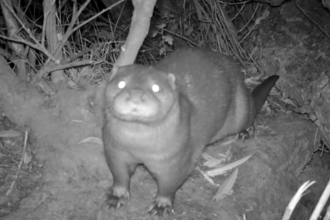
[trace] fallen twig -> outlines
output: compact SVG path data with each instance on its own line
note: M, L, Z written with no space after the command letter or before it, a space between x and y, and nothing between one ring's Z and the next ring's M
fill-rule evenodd
M21 169L24 159L26 151L28 135L28 131L26 131L25 134L24 141L24 145L21 159L17 169L16 173L14 177L14 179L10 186L8 191L6 192L6 196L8 196L11 192L15 184L18 177L19 172Z

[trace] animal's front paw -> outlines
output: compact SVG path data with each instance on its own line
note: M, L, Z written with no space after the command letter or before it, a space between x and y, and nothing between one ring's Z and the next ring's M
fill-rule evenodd
M116 186L118 187L113 187L110 192L107 196L107 202L110 208L116 208L116 209L120 208L120 207L125 205L129 197L129 193L128 189L123 187L120 187Z
M157 197L153 203L149 206L149 214L154 215L152 216L157 216L162 217L171 213L172 212L173 212L171 199L166 197Z
M251 127L247 128L247 129L240 132L239 131L238 138L240 140L245 140L249 139L249 138L254 136L255 130L255 128L253 124Z

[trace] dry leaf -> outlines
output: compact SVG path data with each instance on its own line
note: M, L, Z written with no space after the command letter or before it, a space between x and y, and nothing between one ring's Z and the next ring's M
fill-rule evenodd
M227 171L232 169L240 165L248 160L253 154L251 154L241 159L226 165L219 168L218 168L211 170L207 171L206 174L211 177L218 176L216 175L221 175L227 172Z
M101 145L102 146L103 146L103 142L101 138L95 137L89 137L85 139L84 139L77 144L86 143L96 143Z
M215 195L212 199L213 200L217 200L217 201L222 199L225 198L226 195L230 195L232 193L232 189L237 178L238 174L238 167L223 183L218 189Z
M216 167L222 163L227 159L225 158L213 158L209 160L204 163L203 166L205 166L209 168L213 168Z
M202 158L205 160L210 160L215 158L210 155L206 153L202 153Z
M199 170L206 180L213 185L217 185L219 184L215 184L213 180L208 176L206 175L204 171L200 170L200 168L198 167L195 169Z

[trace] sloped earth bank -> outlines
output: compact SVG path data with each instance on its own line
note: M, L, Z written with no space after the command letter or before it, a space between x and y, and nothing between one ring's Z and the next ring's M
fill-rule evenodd
M102 219L147 219L146 210L156 192L155 182L145 170L141 168L134 175L131 186L131 199L127 207L117 211L109 210L104 203L106 193L112 182L111 175L105 163L101 145L97 143L78 143L89 137L100 137L101 121L98 102L95 98L97 88L89 88L84 91L60 89L57 95L50 98L43 97L36 91L10 76L10 72L0 59L0 107L9 118L20 126L26 125L31 128L30 137L32 153L42 166L42 177L30 178L36 180L35 187L21 188L16 184L12 191L27 190L20 194L26 196L20 203L16 210L1 218L5 220L32 220L45 219L49 220L68 219L73 220ZM214 156L227 152L229 147L233 155L231 161L241 158L253 152L255 153L244 165L239 167L238 178L235 183L232 194L219 201L210 201L217 189L207 182L197 170L193 174L177 193L174 208L176 212L166 219L217 219L230 220L243 219L244 214L247 220L280 220L286 206L300 185L307 180L316 180L317 182L301 200L291 219L308 219L330 176L329 167L329 155L316 151L319 146L319 134L314 124L301 116L291 113L283 114L283 108L278 108L278 100L272 102L276 108L272 115L260 114L256 122L257 128L256 137L244 142L240 141L224 146L216 145L208 148L207 152ZM251 40L254 53L260 66L268 74L279 74L281 77L277 85L280 90L304 107L304 102L297 97L303 97L314 92L309 85L320 76L321 72L329 68L329 42L319 30L296 8L294 1L290 1L271 13L260 29L256 30ZM213 180L220 185L226 177L220 176ZM7 166L0 166L2 173ZM22 182L26 179L18 179L17 184ZM0 208L8 205L0 203ZM2 194L1 201L6 201Z
M304 198L297 210L295 219L306 219L325 185L326 180L324 176L329 175L327 170L322 165L322 160L313 152L316 129L312 123L302 118L291 115L259 115L257 122L257 130L256 137L247 141L241 141L225 146L210 146L206 152L214 156L226 152L230 148L233 155L232 160L241 158L251 153L255 153L251 159L239 168L238 178L235 184L233 193L220 201L210 201L217 189L206 181L197 170L178 192L175 203L175 213L165 219L243 219L243 214L248 219L280 219L286 205L302 182L309 179L317 180L318 184ZM57 115L45 124L45 119L40 113L40 122L33 122L33 126L46 126L41 130L46 130L47 135L41 131L34 136L44 135L42 139L36 138L36 155L44 165L43 175L44 179L43 184L37 187L29 196L22 200L18 210L1 219L7 220L20 219L32 220L45 219L53 220L62 219L78 220L91 219L150 219L145 213L148 206L156 192L156 186L154 181L144 169L139 169L134 176L131 186L131 193L132 197L127 207L117 211L109 210L104 203L106 191L111 184L111 176L106 166L102 153L102 147L95 143L78 144L84 137L99 136L100 130L98 126L93 129L86 124L94 124L88 119L93 113L83 105L79 105L80 112L89 112L80 115L90 116L71 121L65 120L65 116L70 116L69 112ZM74 109L72 104L73 100L67 95L68 103L61 103L72 107L71 114L77 113L78 108ZM218 177L214 179L216 183L221 183L226 177ZM50 113L55 111L40 108L34 112L43 111ZM47 140L48 145L42 140ZM84 130L89 131L88 135Z

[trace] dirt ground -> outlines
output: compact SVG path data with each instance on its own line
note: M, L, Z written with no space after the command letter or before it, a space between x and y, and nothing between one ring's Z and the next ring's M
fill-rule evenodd
M259 47L255 54L261 67L268 75L279 74L278 88L273 91L270 100L272 111L262 112L256 120L256 136L246 141L235 141L229 144L219 143L206 149L206 153L215 157L228 156L227 163L233 162L250 154L255 153L248 161L239 167L238 176L230 194L219 200L212 200L219 186L212 184L204 178L200 171L196 169L184 185L178 190L174 204L174 213L164 219L191 220L238 220L277 220L281 218L288 203L301 184L308 180L316 180L316 184L312 186L297 207L291 220L308 219L330 176L329 167L329 155L323 148L319 141L320 134L315 124L305 117L283 109L279 104L279 91L292 91L290 97L301 96L290 89L290 82L298 80L297 76L310 79L318 77L319 73L328 68L329 62L324 61L329 55L329 42L318 32L316 27L303 19L308 19L296 9L292 10L292 1L271 15L251 37L250 47ZM102 144L99 143L101 122L95 119L94 112L84 106L79 106L71 95L66 93L67 99L60 105L68 108L68 112L58 112L48 121L42 116L57 108L47 100L47 105L40 106L41 114L30 123L39 130L29 130L27 144L24 144L24 134L29 128L12 124L6 116L9 112L2 112L0 122L0 220L59 220L113 220L117 219L136 220L150 219L146 212L156 192L156 184L148 172L142 167L134 174L131 185L131 198L126 207L119 210L109 210L105 202L106 194L112 183L112 178L104 159ZM222 184L232 171L217 177L212 180L217 184ZM209 170L202 164L206 162L201 158L197 165L200 170ZM78 111L84 117L71 120ZM20 134L14 133L1 133L12 129ZM86 143L80 142L87 139ZM320 57L320 53L326 54Z
M328 154L320 158L318 153L312 154L316 146L313 142L316 134L315 126L306 119L292 115L275 114L258 116L256 137L245 141L236 141L225 145L217 144L208 148L206 153L215 157L225 154L231 155L229 163L252 153L255 154L243 165L239 167L238 177L231 194L218 201L211 201L218 187L210 184L197 169L177 193L173 213L164 219L245 219L279 219L282 215L286 206L301 183L307 180L317 180L317 183L305 197L297 208L297 213L293 219L306 219L324 187L328 176ZM32 156L30 162L22 166L15 185L6 202L1 204L1 212L3 220L18 219L78 219L151 219L146 213L147 208L156 192L156 184L150 174L143 168L138 169L132 180L131 187L131 198L126 207L119 210L109 210L105 202L105 195L111 184L111 176L106 166L102 153L102 147L96 143L79 144L79 148L67 146L62 148L54 147L52 151L44 151L35 158L36 148L31 141L27 147ZM52 169L39 165L37 169L31 169L29 163L38 164L37 157L44 158L51 157L56 158L57 165L52 164ZM10 177L12 173L8 172L5 184L1 186L3 193L13 181ZM215 183L220 184L228 177L230 173L214 178ZM1 144L5 144L16 138L1 138ZM205 160L201 159L198 166L202 170L208 170L202 165ZM17 163L21 158L17 156L16 164L12 166L12 170L17 170ZM54 174L54 178L44 173L51 170ZM24 187L24 182L34 182L29 185ZM3 156L7 152L1 152ZM20 149L22 144L17 145Z

